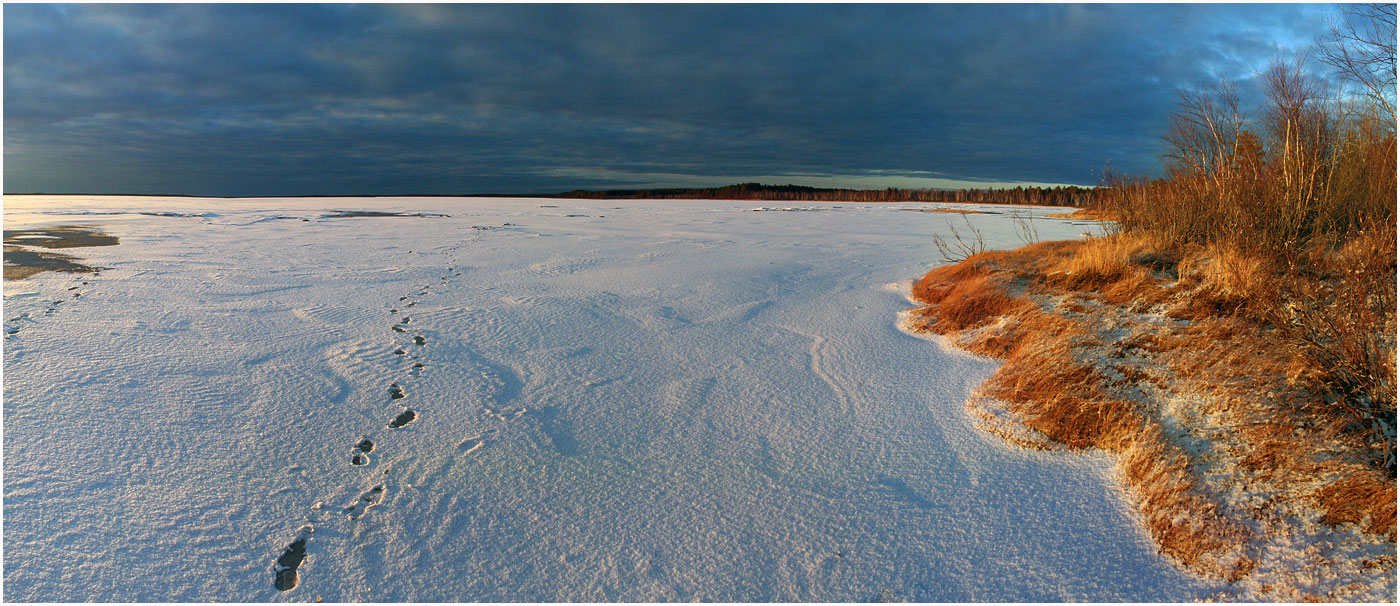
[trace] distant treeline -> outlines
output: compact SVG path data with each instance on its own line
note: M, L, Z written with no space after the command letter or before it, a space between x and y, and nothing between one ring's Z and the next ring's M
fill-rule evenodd
M786 201L915 202L955 202L1087 207L1098 205L1105 193L1102 189L1076 186L969 189L902 189L892 188L868 190L820 188L794 185L765 185L757 183L743 183L723 187L707 188L623 189L594 191L575 190L545 197L587 199L708 199Z

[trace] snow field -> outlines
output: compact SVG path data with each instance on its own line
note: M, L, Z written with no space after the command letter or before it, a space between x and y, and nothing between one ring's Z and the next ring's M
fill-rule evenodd
M6 285L4 356L4 590L9 600L272 601L539 601L1186 600L1219 589L1185 575L1157 555L1119 492L1107 457L1019 451L973 428L962 404L994 364L906 334L896 327L908 282L939 259L929 239L961 216L901 211L919 205L801 204L755 212L753 202L457 199L257 199L53 198L8 196L5 227L84 224L121 237L121 245L66 251L105 269L97 275L47 273ZM994 247L1020 246L1007 214L967 215ZM279 591L273 581L294 557L278 561L298 539L306 539L293 590ZM1048 218L1035 221L1043 239L1078 237L1084 225ZM448 217L325 217L334 209L443 213ZM407 409L413 421L389 427Z

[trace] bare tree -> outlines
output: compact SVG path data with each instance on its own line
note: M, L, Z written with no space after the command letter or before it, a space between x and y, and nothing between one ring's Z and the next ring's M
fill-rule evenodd
M1187 240L1203 241L1218 232L1237 232L1248 217L1234 211L1223 224L1203 220L1207 208L1224 208L1236 211L1242 208L1239 199L1236 158L1245 121L1240 106L1240 99L1234 86L1227 82L1216 86L1196 91L1180 91L1176 110L1171 115L1165 139L1168 145L1167 168L1175 184L1183 190L1176 206L1162 216L1174 225L1170 232Z
M1335 22L1317 44L1320 60L1333 67L1347 81L1360 88L1361 92L1371 101L1380 123L1394 133L1396 125L1396 75L1397 5L1379 3L1375 4L1345 4L1343 17Z
M1275 61L1264 75L1265 91L1268 99L1263 116L1263 124L1270 138L1269 147L1278 190L1271 193L1278 203L1269 206L1277 211L1265 227L1274 231L1272 239L1292 244L1301 242L1317 210L1316 206L1329 182L1328 176L1335 164L1333 143L1336 139L1326 106L1326 92L1321 82L1306 71L1302 59L1293 62Z
M1168 157L1180 169L1195 175L1212 176L1233 159L1236 139L1244 123L1238 92L1232 84L1223 83L1208 89L1197 91L1178 91L1177 109L1171 115L1166 141L1170 147Z

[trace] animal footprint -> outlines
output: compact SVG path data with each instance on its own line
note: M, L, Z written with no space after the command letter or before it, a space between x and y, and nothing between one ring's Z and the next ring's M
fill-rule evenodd
M277 567L274 582L275 588L279 591L289 591L297 586L299 580L297 569L303 561L306 555L307 537L300 537L291 543L276 560Z
M392 421L388 425L389 428L394 429L400 428L414 421L417 415L413 410L406 410L400 414Z
M416 344L421 346L426 344L426 338L420 335L418 336L414 336L413 339Z

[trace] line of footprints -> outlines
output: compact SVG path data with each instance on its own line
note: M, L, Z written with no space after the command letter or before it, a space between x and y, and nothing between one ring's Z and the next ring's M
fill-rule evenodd
M61 305L68 301L76 300L82 297L81 287L92 284L81 275L73 280L81 284L68 287L66 289L71 299L56 299L49 301L42 313L43 316L51 316L58 312ZM6 339L20 333L22 324L37 322L36 318L28 311L6 320L4 331ZM100 276L100 272L90 274L94 277Z
M279 591L288 591L296 587L299 581L297 570L306 557L307 545L313 529L308 525L301 529L297 538L288 545L276 560L274 586ZM409 376L419 376L425 366L419 353L428 341L422 334L415 334L408 328L413 321L410 315L403 316L389 328L395 333L412 335L412 346L405 345L397 348L394 354L413 360L408 371ZM357 520L383 501L386 488L384 483L379 483L360 494L354 502L342 509L349 519ZM363 436L352 447L348 462L354 466L365 466L371 463L370 456L377 448L371 437ZM399 297L398 302L403 309L396 308L388 310L390 315L398 317L417 305L416 299L429 293L430 287L426 286L410 294ZM405 405L401 412L386 424L388 430L400 429L418 420L418 413ZM390 383L387 390L391 403L407 398L406 390L395 381ZM453 276L461 276L461 271L455 268L448 268L448 273L440 278L441 283ZM382 470L381 477L390 473L388 468ZM448 252L455 252L456 246Z

